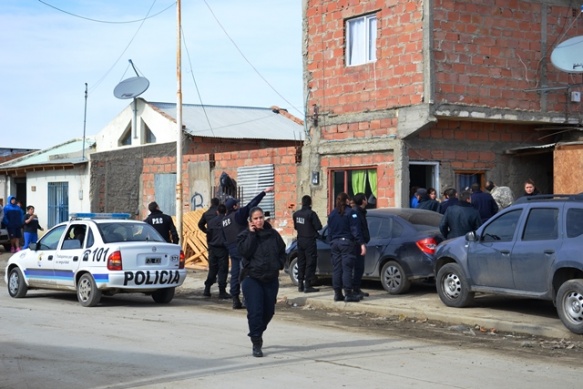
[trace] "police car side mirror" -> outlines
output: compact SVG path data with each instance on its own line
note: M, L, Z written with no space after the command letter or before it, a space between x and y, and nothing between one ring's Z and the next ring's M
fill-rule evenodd
M471 242L476 242L478 240L476 235L475 231L469 231L465 236L466 241Z

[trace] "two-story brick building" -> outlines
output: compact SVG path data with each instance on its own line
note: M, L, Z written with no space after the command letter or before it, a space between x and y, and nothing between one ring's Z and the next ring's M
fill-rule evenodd
M475 181L494 180L497 184L510 186L518 196L522 194L524 179L533 178L542 192L553 193L553 156L555 142L575 141L583 118L581 103L571 102L570 93L581 89L581 77L555 69L549 59L551 52L561 41L583 33L581 10L569 1L503 0L481 1L459 0L304 0L304 77L308 111L306 116L309 135L304 147L299 192L312 194L320 211L329 210L336 193L344 190L350 194L363 191L377 198L377 206L408 206L410 186L435 187L440 192L447 187L462 189Z

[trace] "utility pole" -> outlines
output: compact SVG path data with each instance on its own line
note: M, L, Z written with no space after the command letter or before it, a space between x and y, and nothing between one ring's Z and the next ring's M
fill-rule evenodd
M182 83L181 76L181 0L177 0L177 41L176 64L177 88L176 118L177 122L176 160L176 211L177 231L181 244L183 244L183 226L182 219L183 213L182 202L183 204L182 194L183 190L182 185L182 139L183 135L182 126L182 92L181 87Z

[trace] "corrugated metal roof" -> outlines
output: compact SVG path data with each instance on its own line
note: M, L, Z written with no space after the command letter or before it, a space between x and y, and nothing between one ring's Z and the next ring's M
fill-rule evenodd
M183 104L182 113L182 120L185 127L185 132L193 136L203 137L245 139L294 140L304 140L304 127L279 113L274 112L271 108L201 105ZM176 119L176 104L172 103L148 102L152 106L171 117Z
M38 165L63 164L73 164L83 162L82 156L83 146L83 139L75 139L53 147L28 154L22 157L11 160L4 163L0 164L0 169L7 169ZM85 145L85 150L95 145L95 138L86 138ZM85 158L88 159L86 154Z

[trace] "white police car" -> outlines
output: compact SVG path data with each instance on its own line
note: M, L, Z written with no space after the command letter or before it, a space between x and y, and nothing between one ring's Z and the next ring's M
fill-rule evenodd
M129 220L129 214L79 214L72 214L69 222L58 224L50 230L35 244L11 256L6 267L5 278L10 296L17 298L24 297L29 289L47 289L76 291L78 300L82 306L89 307L97 305L101 298L102 294L111 295L118 293L144 293L151 296L156 303L168 303L173 299L176 287L181 286L186 277L184 254L179 245L167 243L153 227L141 221Z

